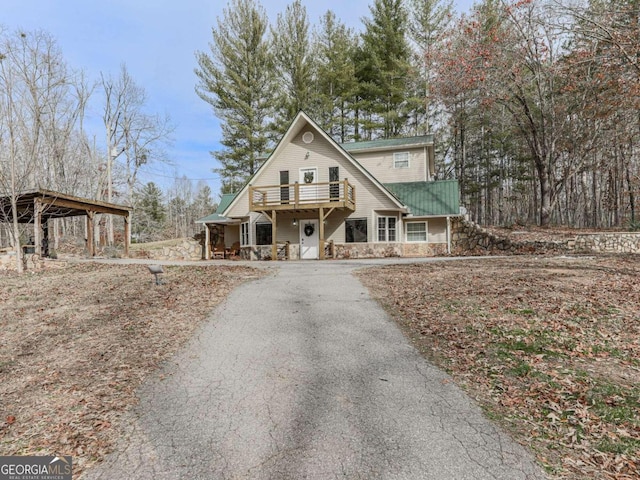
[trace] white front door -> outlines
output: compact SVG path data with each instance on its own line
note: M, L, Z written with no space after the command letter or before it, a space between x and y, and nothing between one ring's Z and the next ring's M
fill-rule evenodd
M318 228L319 224L319 220L302 220L299 222L300 232L299 231L300 239L300 259L319 259L319 232Z
M315 202L317 195L317 185L313 185L318 182L317 168L313 167L314 168L301 168L300 171L299 181L300 185L300 200L309 203Z

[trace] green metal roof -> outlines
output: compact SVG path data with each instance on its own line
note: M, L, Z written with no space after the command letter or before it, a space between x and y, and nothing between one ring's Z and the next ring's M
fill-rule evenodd
M197 223L214 223L224 221L228 220L227 219L227 217L225 217L216 213L214 213L199 219L194 222Z
M354 151L390 148L398 148L415 146L432 145L433 143L433 135L429 135L388 139L381 139L369 141L343 143L339 145L348 152Z
M459 199L459 189L457 180L446 180L442 181L422 182L394 183L387 183L383 185L394 194L403 203L410 209L410 213L415 216L448 216L459 215L460 210Z
M223 194L217 208L216 213L220 213L220 214L225 211L237 195L234 193L230 194Z
M237 194L223 194L217 208L216 212L195 221L195 223L225 223L231 220L221 214L231 203Z

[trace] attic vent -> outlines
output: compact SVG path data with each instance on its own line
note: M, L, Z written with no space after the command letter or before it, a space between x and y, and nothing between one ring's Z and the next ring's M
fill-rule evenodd
M313 141L314 137L314 135L312 132L308 131L303 134L302 139L305 144L309 144Z

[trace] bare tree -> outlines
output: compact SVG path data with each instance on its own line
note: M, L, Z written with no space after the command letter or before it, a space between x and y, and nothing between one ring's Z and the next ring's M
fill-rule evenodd
M68 156L76 154L70 150L72 139L77 139L76 126L86 104L87 93L67 67L53 38L45 32L18 32L14 33L0 32L0 146L0 190L10 198L11 209L1 211L5 221L12 218L11 240L16 252L17 269L22 272L21 230L17 202L20 193L27 189L57 186L72 187L74 182L70 177ZM75 175L84 175L82 168L77 168ZM82 91L82 100L75 95Z
M117 195L130 203L134 200L133 194L141 166L154 161L164 161L164 148L167 144L174 129L168 116L150 115L144 111L147 100L144 88L136 84L123 63L117 78L101 76L101 83L105 96L103 120L105 126L107 155L106 168L106 199L111 203L114 199L114 173L115 161L120 157L124 158L123 174L125 178L126 195ZM114 242L113 220L110 216L107 221L108 241L111 246ZM105 192L97 191L98 198L105 198Z

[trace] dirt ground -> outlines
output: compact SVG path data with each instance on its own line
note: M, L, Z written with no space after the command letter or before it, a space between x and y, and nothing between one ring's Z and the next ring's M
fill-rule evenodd
M229 291L243 281L262 275L259 270L238 266L165 267L164 285L155 285L152 276L144 265L117 265L82 264L69 267L22 275L3 273L0 279L0 455L73 455L75 476L110 450L119 434L119 419L125 410L136 403L135 391L144 379L181 346Z
M552 478L585 479L640 479L640 260L640 256L514 257L383 267L361 273L361 279L398 322L411 340L424 355L442 367L481 404L489 416L504 425L520 443L530 447Z

